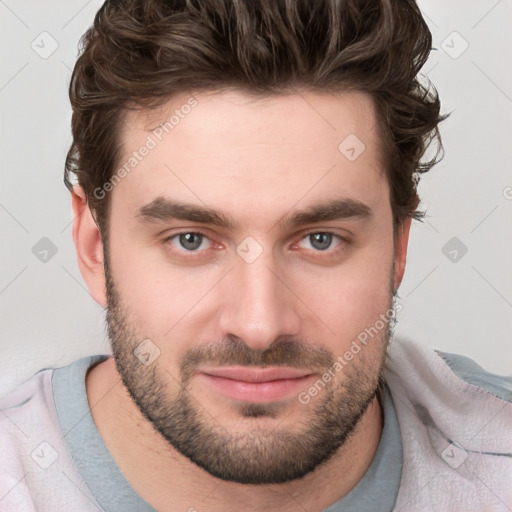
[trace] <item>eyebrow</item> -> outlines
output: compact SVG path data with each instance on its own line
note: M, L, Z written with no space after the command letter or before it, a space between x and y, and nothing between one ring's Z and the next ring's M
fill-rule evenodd
M158 223L173 220L182 220L214 225L233 230L238 227L239 223L233 221L223 214L210 208L166 198L160 196L137 210L136 217L141 223ZM350 198L343 198L328 201L314 205L306 209L281 218L277 223L280 227L295 227L307 224L336 220L369 220L373 215L372 209L367 205L359 200Z

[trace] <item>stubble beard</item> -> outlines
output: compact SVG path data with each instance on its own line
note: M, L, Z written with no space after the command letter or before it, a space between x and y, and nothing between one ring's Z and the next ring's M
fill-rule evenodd
M301 414L300 426L294 425L294 431L287 430L280 422L285 423L287 413L279 403L261 404L249 403L239 404L236 411L246 428L232 432L215 420L193 388L193 371L202 363L214 361L220 364L244 364L250 366L280 365L324 368L331 371L336 359L335 354L287 339L273 344L265 351L254 351L242 342L228 338L219 343L190 349L180 363L180 376L172 376L155 361L146 367L134 354L135 349L143 339L131 323L128 309L124 306L115 286L105 257L105 267L107 294L107 327L117 371L134 402L153 427L171 446L198 466L219 479L245 484L275 484L300 479L331 459L356 431L358 423L382 387L386 348L392 335L392 321L370 343L379 345L379 349L365 346L336 376L336 380L319 390L318 396L307 405L296 402ZM168 389L178 381L178 391ZM275 419L273 428L268 427L271 417Z

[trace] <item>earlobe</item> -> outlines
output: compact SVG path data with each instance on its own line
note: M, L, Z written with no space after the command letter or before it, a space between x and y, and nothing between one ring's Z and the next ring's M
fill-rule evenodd
M397 291L402 281L405 270L409 237L412 218L411 216L403 221L398 233L395 250L395 264L394 287L394 291Z
M85 193L81 186L74 186L72 191L73 227L73 238L77 254L78 263L81 273L94 300L103 307L107 305L105 286L105 276L103 262L103 245L100 232L94 218L88 205Z

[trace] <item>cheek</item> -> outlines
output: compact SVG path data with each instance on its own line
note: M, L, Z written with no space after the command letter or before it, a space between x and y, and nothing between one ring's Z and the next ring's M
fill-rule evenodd
M163 248L137 246L124 243L119 231L117 236L112 237L110 261L112 277L123 304L129 311L138 336L158 341L160 348L173 351L178 349L172 341L180 337L185 329L193 337L189 330L197 327L197 318L207 300L202 300L215 285L222 275L222 269L215 267L185 267L174 266L165 261Z
M317 318L316 323L321 319L324 326L323 332L333 345L339 345L340 340L348 344L362 332L376 323L384 315L389 312L392 302L390 285L392 277L393 247L384 236L380 241L376 241L355 252L345 261L335 267L320 269L308 272L302 272L300 277L296 275L295 280L297 293L311 309ZM312 315L306 323L316 322Z

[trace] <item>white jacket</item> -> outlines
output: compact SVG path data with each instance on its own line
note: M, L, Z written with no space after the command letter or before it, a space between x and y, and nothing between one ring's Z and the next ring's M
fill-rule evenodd
M468 358L438 352L408 340L394 338L389 348L385 376L395 409L402 441L403 467L394 511L465 512L511 512L512 505L512 380L487 373ZM14 390L0 399L0 512L14 512L101 511L100 496L95 497L85 482L71 455L59 421L52 386L53 368L41 370ZM106 511L153 510L135 494L121 495L114 484L115 504ZM362 512L369 509L359 503L343 499L328 508L329 511L343 512L355 510ZM90 452L88 434L95 425L87 412L88 430L79 438L80 448L85 455ZM96 471L109 475L114 473L113 459L105 461ZM84 359L80 367L82 373L91 364L108 356L102 355ZM86 409L85 384L81 381L83 405ZM66 409L77 405L65 402Z

